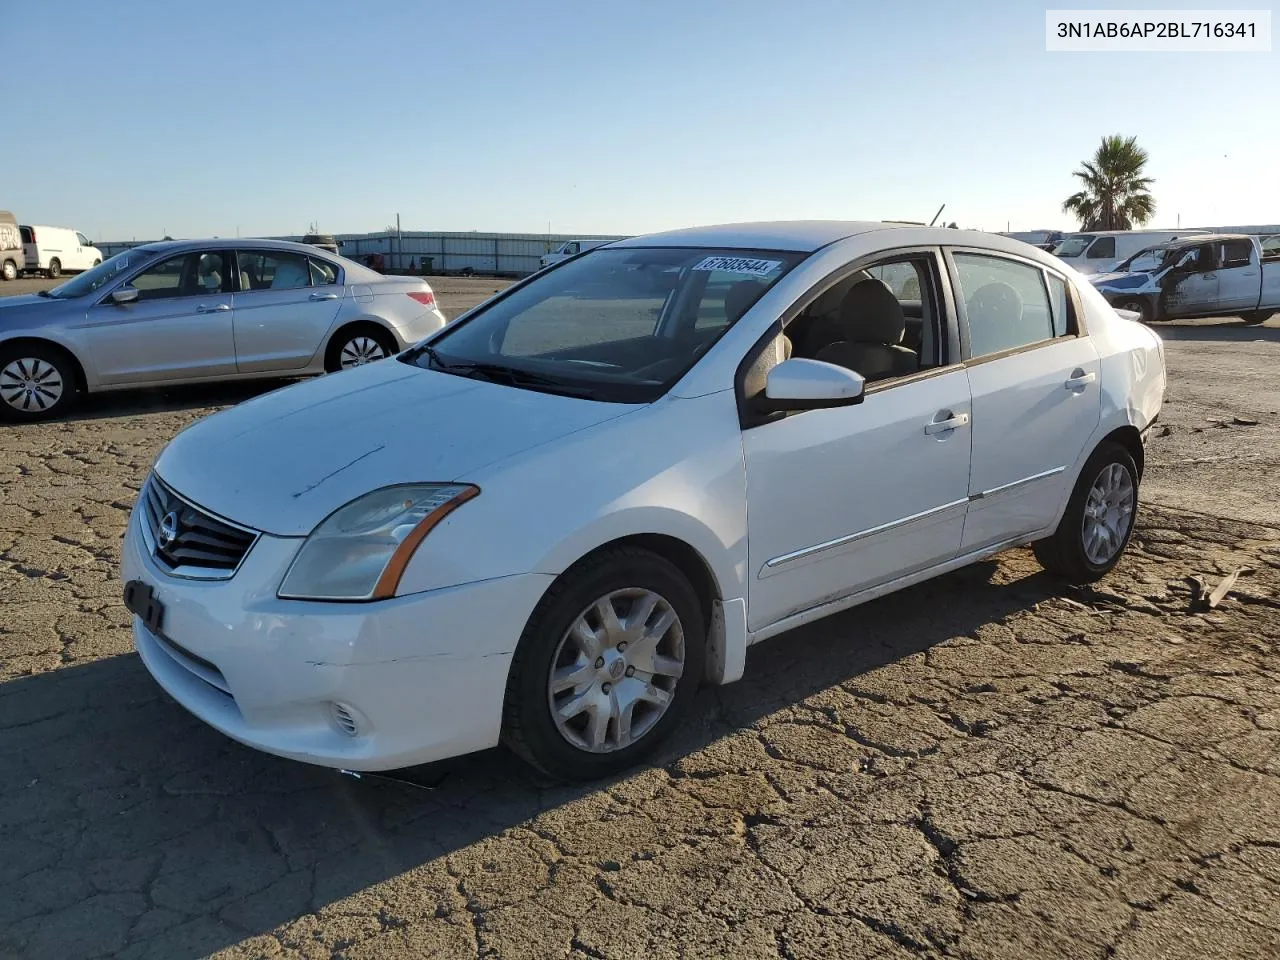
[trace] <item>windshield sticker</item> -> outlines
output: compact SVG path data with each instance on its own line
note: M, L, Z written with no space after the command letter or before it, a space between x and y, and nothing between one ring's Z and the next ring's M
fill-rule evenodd
M706 258L691 269L698 271L715 271L745 274L753 276L764 276L770 273L781 265L782 261L720 256L712 256Z

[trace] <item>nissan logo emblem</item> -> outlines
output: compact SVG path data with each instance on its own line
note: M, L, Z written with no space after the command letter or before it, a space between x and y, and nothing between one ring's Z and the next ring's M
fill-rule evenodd
M171 511L162 518L159 525L157 540L160 548L166 548L172 544L179 534L179 517L175 511Z

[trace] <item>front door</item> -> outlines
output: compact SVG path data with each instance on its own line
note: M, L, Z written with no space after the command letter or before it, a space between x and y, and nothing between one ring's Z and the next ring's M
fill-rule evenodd
M117 305L108 297L88 309L87 338L93 363L102 385L145 384L236 375L231 294L225 291L229 255L219 252L191 252L168 258L144 270L128 282L140 292L137 301Z
M973 405L973 462L968 492L971 501L964 529L962 552L970 552L1033 533L1052 523L1075 482L1073 467L1098 425L1101 408L1099 359L1093 344L1080 328L1064 279L1032 262L968 252L956 252L951 256L958 298L964 305L968 338L966 364Z
M1213 245L1207 244L1189 250L1180 262L1165 278L1163 298L1163 315L1170 317L1193 316L1216 310L1219 302L1219 280Z
M239 371L246 373L296 370L306 366L320 347L340 307L344 292L333 267L294 252L271 250L241 250L237 252L239 282L235 296L235 347Z
M1235 310L1250 311L1258 306L1261 287L1261 268L1256 258L1253 239L1226 240L1220 244L1218 277L1219 283L1218 299L1219 303L1218 310L1224 313Z

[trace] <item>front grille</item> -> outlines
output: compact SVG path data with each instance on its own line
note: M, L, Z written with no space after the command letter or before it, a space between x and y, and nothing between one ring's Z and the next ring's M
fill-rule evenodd
M257 538L257 532L231 524L210 514L179 496L152 473L142 492L144 509L143 524L154 559L174 575L202 579L227 579L233 574Z

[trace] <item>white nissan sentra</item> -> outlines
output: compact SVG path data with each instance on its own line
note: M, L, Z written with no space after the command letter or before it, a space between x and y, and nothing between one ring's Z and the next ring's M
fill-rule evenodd
M700 685L738 680L750 644L1014 546L1032 543L1043 566L1075 582L1095 580L1116 565L1134 527L1145 437L1160 409L1166 380L1160 338L1112 309L1074 270L1031 246L989 234L881 223L795 222L719 226L634 238L596 248L508 288L397 358L270 393L195 423L159 455L130 519L122 575L139 655L159 683L188 710L237 741L287 758L354 770L399 768L505 743L545 772L572 780L603 776L639 761L679 726Z

